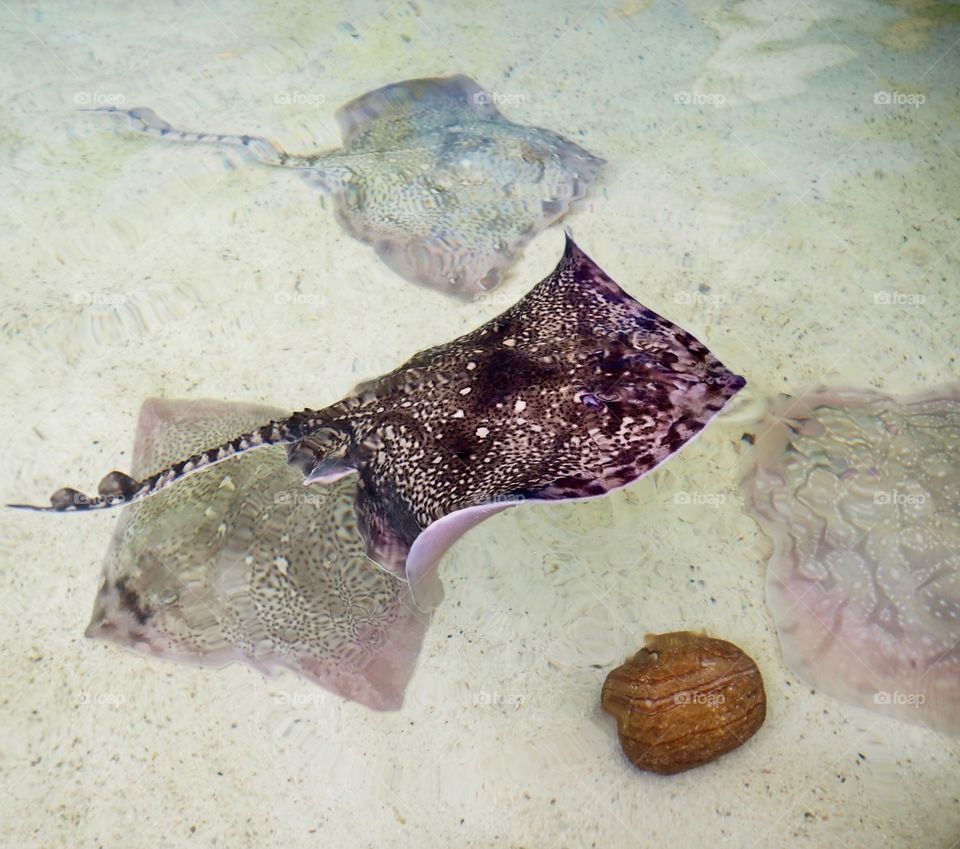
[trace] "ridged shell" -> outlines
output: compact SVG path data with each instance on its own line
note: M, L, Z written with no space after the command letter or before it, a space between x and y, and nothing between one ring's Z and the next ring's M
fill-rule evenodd
M706 763L742 745L759 729L765 719L766 701L762 678L755 662L734 644L687 631L659 635L648 635L644 648L608 675L602 690L601 706L617 718L621 746L630 761L639 768L662 774L674 774Z

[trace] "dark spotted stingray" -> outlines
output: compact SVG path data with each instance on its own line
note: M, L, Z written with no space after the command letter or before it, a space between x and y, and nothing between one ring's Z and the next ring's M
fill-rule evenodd
M336 112L344 143L340 150L301 156L289 154L270 140L258 137L177 131L148 108L100 110L124 113L136 129L171 140L240 145L266 164L301 170L307 181L332 195L338 220L351 235L372 247L393 270L413 281L454 293L469 294L494 288L523 246L585 194L604 162L557 133L508 121L497 109L490 94L466 76L403 81L370 92L344 105Z
M278 447L236 457L196 475L150 499L130 505L121 514L104 563L103 578L86 634L150 656L211 667L238 661L269 674L283 667L337 694L378 710L400 708L430 616L411 600L411 586L371 564L356 529L354 507L355 481L349 477L329 486L304 489L300 473L286 462L284 449ZM146 400L141 408L133 456L133 473L143 474L283 412L270 407L209 401ZM439 581L420 586L417 601L439 601Z
M745 383L690 334L635 301L569 239L558 267L514 306L468 335L418 353L396 370L360 386L348 397L322 410L309 409L266 424L220 446L193 455L140 481L118 471L102 479L97 498L67 488L56 492L45 510L78 512L148 498L191 473L248 450L285 443L290 461L301 469L308 483L329 481L357 472L356 513L369 558L414 582L437 561L454 540L487 516L524 501L594 498L635 481L658 466L696 435Z

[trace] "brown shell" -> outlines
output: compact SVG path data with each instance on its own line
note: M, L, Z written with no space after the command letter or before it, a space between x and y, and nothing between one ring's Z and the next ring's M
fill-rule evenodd
M647 636L645 648L609 674L602 689L601 706L617 718L621 746L631 762L639 768L662 774L673 774L704 764L740 746L759 729L765 719L766 699L761 675L753 660L733 643L689 632L675 632L668 634Z

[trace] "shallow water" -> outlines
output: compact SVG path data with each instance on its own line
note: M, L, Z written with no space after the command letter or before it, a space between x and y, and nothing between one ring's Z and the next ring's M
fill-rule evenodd
M440 566L446 594L427 635L402 712L376 714L288 676L268 680L244 667L205 671L146 659L83 637L115 518L0 513L4 591L0 600L4 703L0 820L13 824L10 846L195 845L571 847L652 845L949 847L960 835L958 742L812 693L787 671L764 599L765 537L743 511L737 487L740 435L767 395L824 382L907 393L956 378L960 124L958 7L933 3L621 3L493 4L463 12L446 3L178 4L147 11L118 4L11 4L0 19L3 41L0 197L5 465L2 501L37 500L65 483L88 486L128 460L143 397L218 398L295 407L323 405L424 347L456 336L501 311L552 269L562 248L556 225L532 242L496 292L466 304L405 282L340 230L320 195L292 174L256 167L235 153L160 143L77 106L148 105L179 127L269 135L294 151L337 146L334 109L352 97L394 80L462 72L479 80L511 119L557 130L610 162L583 204L566 219L583 248L634 297L697 335L749 384L729 411L677 458L644 481L597 503L524 507L496 516L463 538ZM702 769L667 779L636 773L620 755L613 720L598 708L604 676L651 633L693 628L736 643L758 661L770 700L766 723L745 747Z

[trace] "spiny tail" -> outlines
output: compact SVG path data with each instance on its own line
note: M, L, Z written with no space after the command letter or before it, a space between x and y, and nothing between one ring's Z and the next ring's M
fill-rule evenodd
M317 411L305 410L286 419L274 421L219 446L205 450L139 481L120 471L114 471L105 476L98 485L98 496L90 496L68 487L59 490L50 497L51 506L8 504L10 508L47 512L76 512L109 508L137 502L156 494L187 476L245 452L264 447L298 442L321 426L324 420Z
M287 153L283 148L267 138L247 135L217 134L201 132L191 132L178 130L162 119L151 109L144 107L125 109L114 107L98 107L83 111L111 112L122 114L128 118L131 126L138 131L170 140L194 143L222 144L242 147L250 152L257 160L273 166L296 168L308 168L314 166L320 157L303 157Z

